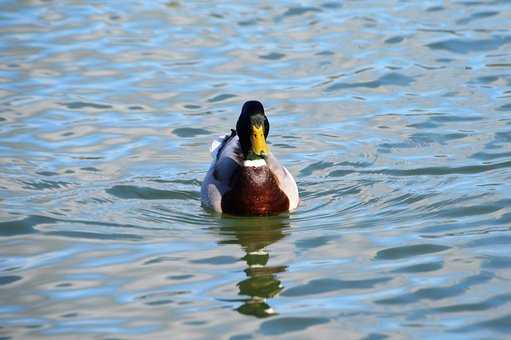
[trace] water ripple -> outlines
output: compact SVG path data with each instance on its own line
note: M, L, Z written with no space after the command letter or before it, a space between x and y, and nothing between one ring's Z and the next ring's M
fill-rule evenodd
M236 339L266 336L309 338L321 336L365 339L435 337L446 334L456 337L499 338L509 333L510 298L509 293L511 213L510 205L511 125L508 1L491 1L370 3L366 1L305 3L216 3L214 7L195 2L82 3L63 1L57 7L41 1L1 3L0 84L0 338L66 337L137 338L201 337L202 333ZM233 128L242 103L250 99L262 99L271 123L269 146L297 179L302 201L296 212L264 218L222 217L204 210L200 204L200 185L211 159L208 150L211 140Z

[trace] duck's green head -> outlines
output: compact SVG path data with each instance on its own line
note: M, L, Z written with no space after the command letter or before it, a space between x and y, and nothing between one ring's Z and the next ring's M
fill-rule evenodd
M239 138L243 154L245 160L249 160L264 159L269 152L269 149L266 141L269 131L269 122L265 114L263 106L259 101L246 101L243 106L241 113L236 126L236 132Z

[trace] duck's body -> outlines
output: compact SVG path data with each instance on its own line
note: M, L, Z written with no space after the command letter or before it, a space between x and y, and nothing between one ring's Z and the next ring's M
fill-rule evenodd
M231 134L212 142L211 150L213 161L202 185L201 198L203 205L217 212L238 215L268 215L286 212L294 210L299 202L298 190L294 179L287 169L281 165L269 150L266 144L266 138L270 125L266 122L263 138L260 117L254 118L255 126L252 134L252 124L247 123L247 117L260 116L261 110L264 117L264 110L259 102L247 102L244 106L236 130ZM260 127L259 136L256 135Z

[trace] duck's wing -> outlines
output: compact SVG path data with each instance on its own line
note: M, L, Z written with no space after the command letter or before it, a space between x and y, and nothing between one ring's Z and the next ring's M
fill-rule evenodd
M226 135L223 140L214 151L214 159L212 165L214 168L214 175L216 179L227 185L229 184L233 173L236 169L242 165L242 160L243 158L238 136L233 131L230 136Z
M280 163L270 151L270 154L266 157L266 161L269 167L271 172L275 175L278 181L279 188L286 194L289 200L289 211L295 210L299 203L299 195L297 185L293 177L289 171L283 166Z
M201 188L201 199L203 204L218 212L222 212L221 206L221 202L223 194L230 190L231 179L234 172L242 163L241 149L239 144L239 140L235 133L217 139L212 142L210 149L213 160Z

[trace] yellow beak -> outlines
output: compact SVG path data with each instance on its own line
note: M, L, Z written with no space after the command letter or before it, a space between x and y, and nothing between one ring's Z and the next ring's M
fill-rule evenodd
M266 155L269 153L269 149L265 139L264 133L264 129L263 125L255 126L253 124L252 129L251 139L252 149L253 153L260 156Z

